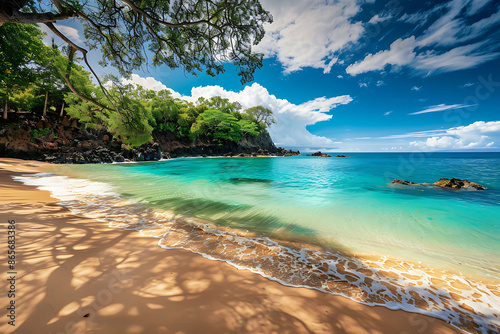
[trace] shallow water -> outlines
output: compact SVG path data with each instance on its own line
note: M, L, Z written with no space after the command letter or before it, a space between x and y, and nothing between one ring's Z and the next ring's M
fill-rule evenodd
M165 248L184 248L261 274L289 285L304 286L344 296L363 303L428 314L450 321L453 325L471 332L484 332L500 329L500 218L500 153L437 153L428 154L351 154L350 158L288 157L284 158L227 158L179 159L150 163L51 166L54 173L18 178L24 182L48 189L66 206L76 212L101 219L116 228L140 229L141 233L159 238L159 245ZM486 191L457 191L418 186L401 186L388 183L394 178L431 183L442 177L465 178L488 187Z

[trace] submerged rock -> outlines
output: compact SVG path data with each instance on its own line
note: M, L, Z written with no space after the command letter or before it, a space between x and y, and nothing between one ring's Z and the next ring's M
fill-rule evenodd
M344 155L336 155L336 157L340 157L345 158L349 156Z
M483 186L479 184L472 182L469 181L465 179L464 180L453 178L450 179L442 178L441 179L435 182L434 185L439 187L448 188L458 189L465 188L470 188L478 190L484 190L487 189Z

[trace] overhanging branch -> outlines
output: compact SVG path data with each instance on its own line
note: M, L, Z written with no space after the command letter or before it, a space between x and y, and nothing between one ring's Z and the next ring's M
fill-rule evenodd
M92 67L88 61L87 55L88 51L85 49L77 45L63 34L50 22L44 24L53 32L64 41L76 50L81 52L85 63L92 73L98 82L99 85L106 97L113 105L114 109L118 112L118 110L114 102L110 96L107 90L104 86ZM71 90L79 97L82 98L82 94L76 93L76 90L71 85L66 75L65 80ZM113 110L89 98L83 98L85 100L94 103L99 106L108 109Z
M55 14L50 12L44 13L28 13L16 11L11 15L7 15L4 13L0 13L0 25L7 22L16 23L32 24L39 23L44 23L55 22L61 20L65 20L72 17L76 16L76 13L59 13Z

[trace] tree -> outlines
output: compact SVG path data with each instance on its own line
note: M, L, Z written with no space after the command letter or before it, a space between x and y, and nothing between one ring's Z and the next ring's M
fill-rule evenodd
M169 90L163 90L159 92L152 98L148 105L151 111L152 119L150 122L155 129L161 131L167 131L176 132L180 109L180 104L173 99Z
M216 109L221 111L225 113L230 113L241 110L242 106L239 102L230 102L228 98L223 98L220 96L214 96L207 99L203 98L205 97L201 97L197 100L199 104L205 104L208 108L212 109Z
M238 121L234 116L215 109L209 109L199 115L196 121L191 128L191 132L197 136L202 136L210 140L215 140L220 143L224 141L231 141L238 142L241 138L242 134L240 124L239 126Z
M63 100L63 96L67 89L64 79L64 72L67 68L68 64L68 59L61 55L61 54L53 40L52 41L52 47L48 47L44 45L39 49L39 59L37 63L38 66L34 68L36 85L40 87L45 93L45 101L42 116L46 116L47 107L49 92L53 97L57 96L59 100Z
M187 72L195 74L203 70L209 75L215 76L224 71L223 62L232 62L237 66L242 83L252 81L255 69L262 67L263 54L252 52L252 45L258 44L265 34L263 24L272 22L272 16L262 8L259 0L195 0L173 1L145 0L125 0L119 1L97 0L90 5L82 0L53 0L48 3L31 0L5 0L0 3L0 26L9 23L42 23L76 50L82 52L85 63L92 69L87 59L87 49L78 45L56 27L53 23L75 18L83 24L87 46L91 49L100 47L103 56L102 65L110 64L118 69L123 77L130 75L133 70L141 68L149 57L153 66L166 65L172 68L184 68Z
M268 108L266 108L262 106L256 106L246 109L245 111L247 114L252 116L257 123L262 123L266 125L268 127L276 122L275 121L272 111Z
M239 125L241 130L243 134L248 134L252 136L257 136L260 132L258 127L256 123L245 119L242 119L238 121L238 125Z
M4 100L4 109L3 118L7 119L9 97L12 93L14 89L25 88L35 79L35 74L33 70L33 63L40 60L40 50L45 47L41 40L42 36L41 32L33 25L3 24L0 28L0 95Z
M14 89L11 93L9 97L11 104L15 106L21 110L27 110L29 111L42 106L43 104L43 95L38 94L40 88L32 84L31 83L28 87L20 89Z

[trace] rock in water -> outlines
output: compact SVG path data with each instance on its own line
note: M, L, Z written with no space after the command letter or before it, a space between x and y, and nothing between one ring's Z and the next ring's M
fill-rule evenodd
M343 155L336 155L336 157L341 157L344 158L349 156Z
M479 184L472 182L469 181L465 179L463 180L454 178L450 179L442 178L441 179L435 182L434 185L437 186L447 188L459 189L464 188L472 188L478 190L484 190L487 189L483 186Z
M395 179L391 181L391 183L395 183L405 185L419 185L418 183L414 183L410 181Z
M326 157L330 157L332 156L328 154L324 154L320 151L316 152L312 154L307 154L307 156L313 156Z

